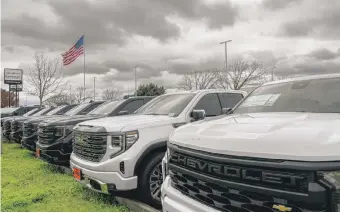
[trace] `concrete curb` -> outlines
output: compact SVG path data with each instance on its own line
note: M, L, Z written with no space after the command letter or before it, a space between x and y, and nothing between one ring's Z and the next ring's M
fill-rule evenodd
M130 211L135 212L158 212L160 211L146 204L136 200L120 197L115 197L117 201L121 204L122 204L126 205L129 209Z
M116 199L118 203L122 204L128 207L130 211L137 212L158 212L161 210L158 210L146 204L134 199L130 199L128 198L115 196ZM72 175L72 169L66 166L64 166L49 164L57 170L66 174L71 175Z

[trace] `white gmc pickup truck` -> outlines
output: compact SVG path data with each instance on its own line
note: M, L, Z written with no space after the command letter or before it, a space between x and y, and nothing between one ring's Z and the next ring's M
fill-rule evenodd
M292 212L301 211L311 212L316 211L340 211L340 73L331 75L311 76L268 83L256 89L232 110L229 116L220 116L219 118L196 122L176 129L169 137L168 149L163 164L164 181L162 187L162 202L163 210L171 212L178 211L192 212L213 211L259 211L263 212L272 211Z
M201 119L205 116L219 116L226 113L229 109L234 107L247 93L240 91L210 90L202 90L200 91L175 93L162 95L152 100L142 107L133 115L114 117L88 121L78 124L74 129L74 145L70 163L73 170L74 176L77 180L94 190L105 193L110 193L114 191L125 191L139 188L142 193L142 197L145 201L155 205L160 205L160 188L163 180L161 166L161 161L164 155L169 134L175 129L180 126Z

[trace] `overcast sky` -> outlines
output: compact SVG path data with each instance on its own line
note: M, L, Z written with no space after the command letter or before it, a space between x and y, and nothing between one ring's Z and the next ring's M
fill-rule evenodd
M2 68L23 68L25 73L35 51L42 51L61 58L60 54L68 50L85 31L86 64L87 70L86 81L87 87L93 87L93 77L97 77L97 89L103 89L115 85L126 92L134 90L134 77L133 66L139 65L137 76L139 84L151 82L163 85L167 88L174 87L184 72L213 68L222 68L224 64L224 47L218 42L231 39L233 41L228 44L228 61L242 58L261 61L269 69L275 66L275 74L280 75L304 75L340 72L340 0L335 0L177 0L1 0L1 35L2 51L1 64ZM63 68L65 79L75 87L83 84L83 57L79 57L73 64Z

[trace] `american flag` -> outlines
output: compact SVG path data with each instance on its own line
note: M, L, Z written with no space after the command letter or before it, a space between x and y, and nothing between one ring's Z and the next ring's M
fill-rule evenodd
M70 64L77 59L78 56L84 53L84 34L76 43L75 45L66 52L62 54L63 60L63 65L65 66Z

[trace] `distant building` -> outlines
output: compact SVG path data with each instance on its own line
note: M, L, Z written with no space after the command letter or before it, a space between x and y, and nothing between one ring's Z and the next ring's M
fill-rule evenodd
M15 94L12 91L9 96L9 92L4 89L1 89L1 108L3 108L8 107L9 101L9 97L11 97L11 102L10 100L11 106L16 106Z

